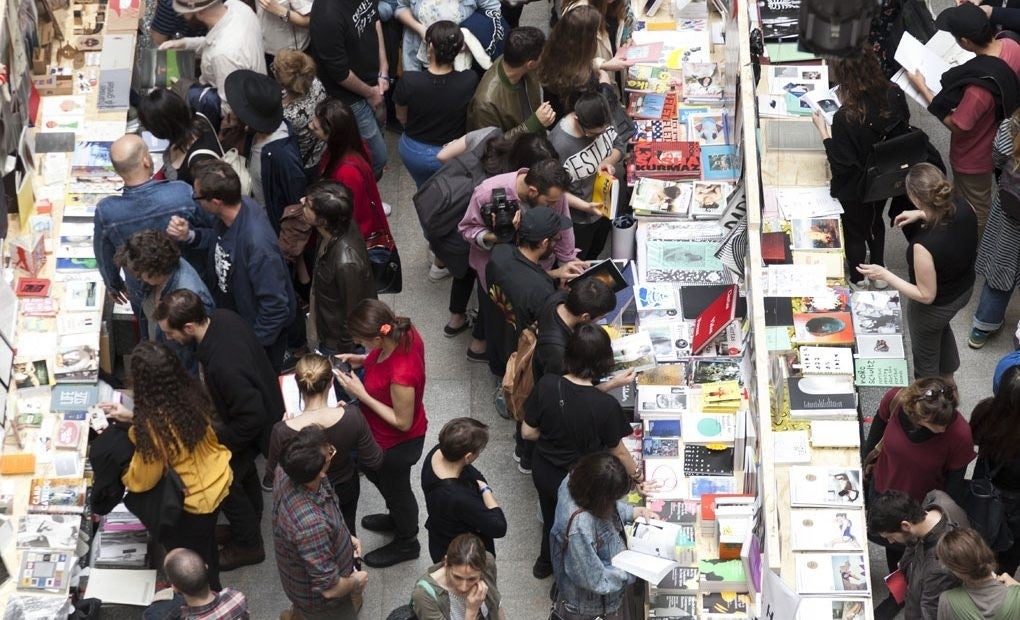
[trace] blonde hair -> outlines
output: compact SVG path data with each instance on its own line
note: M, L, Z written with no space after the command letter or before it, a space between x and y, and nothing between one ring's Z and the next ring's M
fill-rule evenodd
M936 547L936 555L940 563L951 571L969 580L975 581L983 579L992 575L996 568L996 559L994 554L977 531L969 528L957 528L946 532L939 541Z
M301 395L306 399L310 396L321 394L332 386L333 376L331 364L327 358L316 353L311 353L302 357L297 363L295 369L295 379Z
M932 229L939 224L944 217L955 215L955 205L953 201L953 186L942 172L934 165L927 163L913 165L907 175L905 183L909 195L915 201L915 205L925 212L927 226Z
M308 93L316 75L316 63L308 54L295 49L284 49L278 51L273 62L273 71L277 81L288 93L295 97L301 97Z

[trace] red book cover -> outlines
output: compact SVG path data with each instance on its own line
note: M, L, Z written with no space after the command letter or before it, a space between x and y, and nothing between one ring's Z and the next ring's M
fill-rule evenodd
M634 145L630 166L634 174L638 176L649 176L665 178L701 178L701 148L698 142L665 142L639 142Z
M737 285L733 284L727 287L695 320L691 340L692 354L697 355L717 336L721 333L734 318L736 310Z

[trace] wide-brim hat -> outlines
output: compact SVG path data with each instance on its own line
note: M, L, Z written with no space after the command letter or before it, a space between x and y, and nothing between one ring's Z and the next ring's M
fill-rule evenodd
M227 102L236 117L247 126L261 133L271 133L277 130L283 120L282 91L281 86L272 78L252 70L240 69L229 74L225 81L224 89Z
M195 13L207 8L220 1L221 0L173 0L172 5L174 11L178 14L188 14Z

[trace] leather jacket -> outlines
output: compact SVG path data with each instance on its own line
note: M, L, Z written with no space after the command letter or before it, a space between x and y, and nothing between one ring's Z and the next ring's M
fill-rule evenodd
M354 344L347 327L347 317L352 309L365 298L377 299L376 289L372 268L363 237L357 225L352 222L344 236L335 236L320 243L313 275L311 311L319 342L326 347L339 353L353 352Z

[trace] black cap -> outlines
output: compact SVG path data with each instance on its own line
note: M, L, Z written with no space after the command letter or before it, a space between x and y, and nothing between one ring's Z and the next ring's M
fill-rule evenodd
M971 41L977 39L989 27L989 20L983 9L970 2L964 2L957 6L947 8L939 14L935 22L936 27L940 30L948 31L957 39L966 38Z
M559 232L571 228L572 224L570 218L560 214L547 207L533 207L523 215L518 233L519 240L536 242L553 237Z
M282 89L276 81L263 74L247 69L234 70L227 76L224 86L227 102L235 115L242 123L261 133L272 133L278 129L283 120Z

